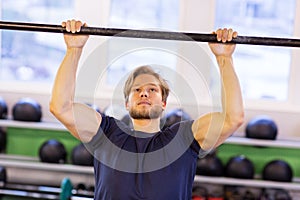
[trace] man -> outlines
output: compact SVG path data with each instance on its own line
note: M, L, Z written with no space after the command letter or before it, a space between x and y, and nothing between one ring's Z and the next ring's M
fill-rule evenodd
M74 102L74 96L76 76L79 60L85 44L88 39L88 35L80 35L64 34L67 49L66 54L57 73L53 89L52 97L49 108L56 118L65 125L72 135L88 145L92 146L95 159L94 163L95 175L95 200L123 199L139 199L172 200L179 199L186 200L191 199L192 185L195 174L197 160L200 151L208 151L217 147L225 141L243 122L243 102L239 82L234 70L232 56L235 48L234 44L211 43L209 45L216 58L220 71L222 86L222 112L207 113L196 120L181 122L163 131L160 130L160 120L161 114L166 107L166 102L169 92L169 88L164 79L149 66L141 66L131 73L124 87L125 105L132 120L133 130L114 118L99 113L85 104ZM220 29L215 32L218 41L227 42L238 34L231 29ZM86 25L80 21L70 20L61 24L69 33L79 32L81 27ZM180 149L178 158L171 156L176 153L176 146ZM127 152L135 153L133 157L125 155L133 155ZM118 149L114 151L114 144ZM77 116L79 112L81 117ZM109 161L113 160L113 164Z

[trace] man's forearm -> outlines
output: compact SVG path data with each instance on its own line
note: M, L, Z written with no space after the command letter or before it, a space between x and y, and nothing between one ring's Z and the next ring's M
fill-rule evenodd
M79 60L82 52L82 48L72 48L67 50L66 54L58 70L54 84L52 92L52 96L50 106L53 111L53 109L57 112L64 112L64 109L68 109L68 108L73 101L74 99L76 76Z
M217 61L219 65L221 75L222 87L222 99L223 113L227 116L225 117L229 117L231 121L235 122L236 121L240 121L243 117L243 109L244 111L243 104L242 95L239 81L233 66L233 61L232 57L222 56L217 56Z

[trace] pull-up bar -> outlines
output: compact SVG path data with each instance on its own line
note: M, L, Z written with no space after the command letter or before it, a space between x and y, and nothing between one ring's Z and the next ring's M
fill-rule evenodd
M145 30L125 29L111 28L89 27L82 27L80 32L74 34L84 34L102 36L114 36L118 37L139 38L151 39L170 40L186 41L209 42L218 42L214 34L196 33L182 32L160 31ZM294 47L300 47L300 39L285 38L265 37L241 36L237 36L237 38L234 38L230 43L242 44L257 45L273 46ZM18 22L0 21L0 29L14 30L19 31L33 31L38 32L61 33L67 33L67 31L60 25L33 23Z

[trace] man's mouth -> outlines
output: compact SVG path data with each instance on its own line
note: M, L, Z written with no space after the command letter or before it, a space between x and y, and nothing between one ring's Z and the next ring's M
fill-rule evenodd
M146 101L142 101L137 103L139 104L137 105L151 105L151 103Z

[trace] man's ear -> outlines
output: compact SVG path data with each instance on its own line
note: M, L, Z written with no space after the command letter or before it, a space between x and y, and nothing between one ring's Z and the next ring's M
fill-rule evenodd
M126 110L129 110L128 101L125 101L125 106Z
M162 107L164 111L166 109L166 105L167 105L166 101L162 101Z

